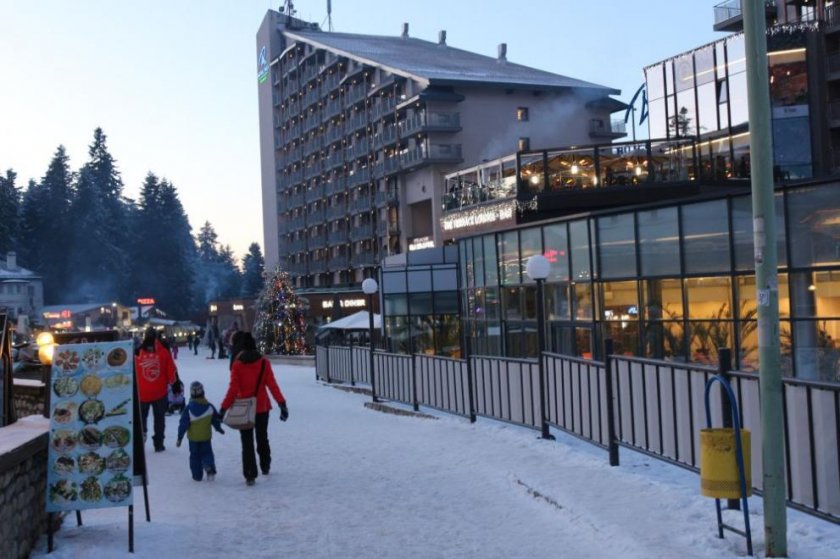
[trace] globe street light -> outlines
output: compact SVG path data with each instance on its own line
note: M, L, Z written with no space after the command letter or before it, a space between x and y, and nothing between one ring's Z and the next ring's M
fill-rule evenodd
M373 298L378 290L378 284L374 278L367 278L362 283L362 291L367 295L368 301L369 323L369 341L370 363L370 377L372 393L372 398L373 402L377 402L375 386L374 359L374 325Z
M541 438L546 439L553 439L549 432L549 428L546 416L546 402L543 355L545 350L544 283L550 272L550 262L545 256L538 254L530 257L526 264L526 274L537 283L537 317L538 339L538 364L541 422Z

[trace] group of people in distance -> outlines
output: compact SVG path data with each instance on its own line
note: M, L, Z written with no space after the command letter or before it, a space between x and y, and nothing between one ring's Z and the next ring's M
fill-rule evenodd
M185 435L189 442L191 474L194 480L201 481L206 474L208 481L214 480L216 472L215 461L211 443L213 429L223 434L222 422L226 411L236 399L256 397L256 419L254 428L240 430L243 475L248 485L253 485L259 473L268 476L271 466L271 452L268 437L269 413L272 407L269 397L269 391L280 408L280 421L287 421L289 414L285 398L276 380L270 363L259 351L251 332L236 331L232 333L230 344L230 379L228 388L218 411L206 398L203 385L197 380L190 385L190 400L181 413L176 446L180 446ZM152 440L155 452L165 451L165 416L169 407L169 388L179 381L176 366L170 350L162 343L154 328L148 328L135 354L135 365L144 439L147 429L149 410L153 416L153 431Z

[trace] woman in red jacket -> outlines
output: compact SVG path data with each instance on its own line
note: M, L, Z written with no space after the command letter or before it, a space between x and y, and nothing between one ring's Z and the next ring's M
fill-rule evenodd
M168 408L168 387L175 382L177 374L175 363L168 349L159 341L155 330L150 327L145 332L143 341L135 353L135 372L137 380L138 393L141 405L142 424L144 436L147 431L147 423L150 407L153 413L154 433L152 439L156 453L164 450L165 415Z
M255 340L249 332L242 332L241 337L241 350L234 361L231 370L230 384L221 406L222 416L233 403L234 399L251 397L256 394L257 399L255 428L240 431L242 448L243 472L247 485L253 485L257 476L257 466L254 448L254 436L256 433L256 451L259 456L260 471L264 476L269 474L271 462L270 447L267 433L269 413L271 406L267 390L270 391L280 408L280 421L288 420L288 411L285 399L276 381L270 362L261 355L257 349Z

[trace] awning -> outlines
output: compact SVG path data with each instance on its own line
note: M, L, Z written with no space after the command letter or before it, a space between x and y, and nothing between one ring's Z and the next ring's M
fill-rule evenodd
M366 330L370 327L369 322L370 320L368 311L360 311L346 317L331 322L321 326L319 330L333 329L338 330ZM374 328L381 328L381 314L373 314Z

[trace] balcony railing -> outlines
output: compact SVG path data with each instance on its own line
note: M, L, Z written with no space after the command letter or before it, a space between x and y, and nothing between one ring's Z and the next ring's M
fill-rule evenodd
M330 231L327 235L327 239L330 245L344 244L344 243L348 242L348 232L345 230L339 230L335 231Z
M397 193L393 191L389 191L385 192L377 192L375 200L377 206L381 206L386 204L390 206L395 206L399 204L399 198Z
M459 113L431 112L423 112L414 115L407 119L399 122L400 137L406 137L424 131L457 131L461 129Z
M370 223L354 226L350 231L350 241L357 241L373 238L373 229Z
M462 161L461 148L461 144L431 144L428 148L422 147L415 148L399 155L402 168L410 167L425 162L458 162Z
M589 132L591 137L620 137L626 135L626 125L623 119L618 119L607 121L600 119L591 119L590 122Z
M380 222L377 224L376 231L378 236L386 236L384 235L398 236L400 233L400 226L396 223Z
M346 189L346 182L343 176L341 177L336 177L331 180L325 184L325 196L331 196L340 193L344 192Z
M326 218L331 221L343 218L347 213L346 207L342 204L337 206L328 206L326 212Z
M305 202L304 194L302 192L298 192L287 197L287 208L291 209L303 206Z
M743 21L741 0L728 0L714 6L714 30L719 31L735 31L743 28ZM765 18L769 21L773 21L776 17L777 12L775 0L764 0Z
M351 264L355 267L371 266L375 266L378 264L376 254L373 252L362 252L351 256Z
M369 211L372 209L369 197L364 195L362 197L355 199L349 204L349 208L351 213L359 213Z
M360 85L351 86L345 96L345 106L351 105L365 98L366 92L364 86Z
M324 248L326 245L327 239L325 234L321 234L317 235L309 236L308 245L309 250L312 250L320 248Z
M349 188L351 188L367 182L370 180L370 172L368 168L365 168L357 170L352 174L347 177L347 184Z

